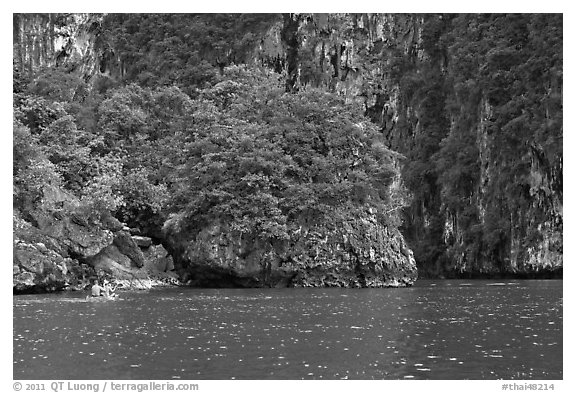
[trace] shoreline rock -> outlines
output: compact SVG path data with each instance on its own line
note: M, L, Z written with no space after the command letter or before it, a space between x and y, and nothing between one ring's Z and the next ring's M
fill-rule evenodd
M47 209L46 204L41 206L44 210L38 209L28 213L34 224L22 218L17 210L13 214L13 294L56 292L64 290L85 290L90 288L92 279L105 277L127 289L148 289L154 287L180 285L172 259L161 245L151 245L151 239L130 235L130 228L124 230L124 225L111 216L102 218L98 223L83 215L77 204L64 209ZM141 248L138 243L147 247Z
M304 222L293 229L289 240L266 241L244 234L234 233L224 223L214 223L204 228L193 238L175 222L168 222L165 228L171 241L170 248L179 258L176 264L182 280L192 286L213 287L349 287L357 288L368 287L395 287L412 285L417 277L416 265L412 253L408 248L401 234L395 229L379 223L373 213L353 211L341 213L339 217L312 223Z

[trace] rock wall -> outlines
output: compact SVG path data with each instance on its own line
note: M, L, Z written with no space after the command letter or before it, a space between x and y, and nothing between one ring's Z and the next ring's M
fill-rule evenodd
M40 226L35 226L21 218L17 211L13 219L13 289L15 293L48 292L65 289L83 289L89 282L89 278L95 273L78 260L95 254L112 242L112 234L106 230L88 229L74 222L72 218L59 212L52 214L35 212L41 219Z
M88 283L88 278L91 274L90 269L81 265L78 261L62 255L67 254L62 246L53 238L44 234L29 223L16 216L13 221L14 238L13 243L13 289L15 293L54 291L61 290L66 288L81 289Z
M467 71L452 68L461 59L475 65L477 50L455 54L462 42L454 46L454 37L470 34L463 42L473 43L479 50L488 43L491 56L482 56L483 72L494 67L505 67L490 75L506 75L515 57L529 56L506 47L502 57L495 51L498 35L508 35L507 15L344 14L288 14L278 17L277 21L259 41L248 59L287 74L287 90L305 89L310 86L323 88L362 103L368 116L380 127L389 147L408 157L403 176L413 194L413 203L406 211L403 234L416 256L421 274L432 276L457 276L461 274L522 274L541 271L561 271L563 246L562 158L557 158L557 146L561 144L561 127L562 75L562 60L537 59L545 70L539 70L534 64L514 76L520 83L521 75L535 75L529 87L537 92L537 108L522 109L531 119L528 125L544 118L545 127L520 127L534 134L545 134L550 129L559 129L558 135L543 136L537 143L519 143L523 150L515 162L528 161L520 177L503 183L522 183L519 198L500 195L495 181L500 173L502 146L509 146L494 135L506 133L502 127L489 130L490 124L499 122L489 102L492 89L480 86L491 78L480 75L480 69L471 70L474 76L462 81ZM14 55L20 69L32 72L39 67L57 64L76 66L85 75L108 71L101 69L102 61L118 65L119 51L105 61L96 44L106 48L106 38L97 35L104 16L84 14L14 14ZM473 175L471 191L457 196L461 203L456 209L448 201L455 193L439 179L431 159L440 149L442 141L450 137L460 138L464 133L472 137L467 145L473 145L472 154L480 167ZM60 232L58 237L68 242L57 246L71 251L71 257L99 253L109 237L93 244L101 235L87 233L79 240L69 233ZM562 23L553 15L515 16L529 19L519 31L541 31L562 41L562 37L551 30L561 28ZM498 216L500 207L503 213L500 239L490 239L486 215ZM123 254L117 245L105 252L123 266L136 260L143 266L140 256ZM192 265L201 251L188 255L188 244L196 239L171 239L172 244ZM34 224L46 231L65 231L67 225L53 224L51 218L38 217ZM509 200L521 198L529 201L521 209ZM541 33L543 46L554 41ZM496 91L502 94L502 84L495 78ZM537 45L538 40L529 41L515 46ZM547 31L537 27L538 22L549 27ZM484 37L493 32L492 43ZM498 18L504 20L504 27L498 25ZM504 39L518 39L522 33ZM458 80L463 87L456 91ZM542 47L532 53L543 53ZM224 227L216 231L227 233ZM210 243L208 237L201 242Z
M529 204L511 209L512 200L502 206L500 211L507 211L506 224L502 229L508 240L497 256L499 263L495 263L494 259L477 257L478 250L466 246L464 239L466 235L462 218L458 214L446 215L445 236L458 252L452 252L454 270L475 275L535 277L557 277L562 275L563 265L563 201L557 185L561 183L561 176L544 156L537 151L538 147L534 147L525 153L529 160L528 179L527 183L528 195L519 195L518 199L525 198L529 200ZM470 207L478 212L479 224L485 226L488 222L487 216L495 209L493 184L500 174L499 163L494 161L493 156L501 146L497 146L489 129L490 123L495 117L493 107L484 99L480 99L477 106L477 118L475 122L473 132L478 150L479 166L479 184L476 192L469 200Z
M178 276L173 272L174 266L171 258L161 245L153 245L150 238L130 235L130 230L109 214L95 221L74 197L61 190L55 190L48 185L44 191L43 203L34 210L26 212L26 221L18 210L14 211L13 224L13 293L52 292L62 290L82 290L88 288L92 279L105 277L114 281L122 287L126 288L145 289L161 285L179 285Z
M172 242L169 246L177 257L176 267L185 282L194 286L222 287L392 287L412 285L417 277L416 265L412 254L398 231L378 222L375 213L349 212L317 223L302 221L302 225L294 230L289 240L267 241L233 232L224 223L214 223L200 231L194 238L189 238L186 233L181 231L176 220L168 221L165 227L167 238Z
M561 20L555 16L408 14L287 14L267 34L257 52L263 64L272 64L274 59L283 59L284 71L288 73L287 91L321 87L362 103L367 116L380 127L389 147L407 157L402 173L403 180L412 194L412 203L406 210L402 232L415 254L420 272L423 276L441 277L558 274L562 273L562 159L561 155L562 83ZM443 168L440 154L451 155L451 164ZM458 147L452 152L445 148L447 141ZM518 190L502 191L513 183Z
M14 59L20 70L26 70L31 76L39 68L56 65L69 67L81 73L86 79L99 71L101 56L100 51L95 47L99 29L103 18L102 14L77 13L73 14L59 13L45 14L13 14L13 43Z
M114 282L122 288L131 289L148 289L155 286L174 285L179 285L178 277L175 272L171 256L167 252L162 245L152 245L152 239L141 236L132 236L126 227L114 233L114 241L95 255L84 260L84 262L93 268L97 275L105 275L113 278Z

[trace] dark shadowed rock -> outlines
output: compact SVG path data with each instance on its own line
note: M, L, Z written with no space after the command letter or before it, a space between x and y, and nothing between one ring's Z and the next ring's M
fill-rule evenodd
M86 259L83 261L94 268L96 272L102 272L110 276L116 280L121 280L126 286L142 289L148 288L152 285L149 281L149 276L147 271L143 268L145 263L144 255L128 231L121 230L114 234L113 243L103 249L97 254Z

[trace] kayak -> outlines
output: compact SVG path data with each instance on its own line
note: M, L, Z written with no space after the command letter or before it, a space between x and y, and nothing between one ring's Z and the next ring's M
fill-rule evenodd
M89 302L101 302L114 301L118 299L118 296L106 297L108 296L101 296L97 297L91 296L90 295L86 297L86 301Z

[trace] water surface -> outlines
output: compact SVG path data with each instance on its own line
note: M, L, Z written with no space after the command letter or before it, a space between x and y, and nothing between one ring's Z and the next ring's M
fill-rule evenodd
M398 289L165 289L121 294L121 299L114 302L96 303L85 302L81 293L15 296L13 300L14 379L432 379L562 379L562 281L479 281L452 280L448 281L418 281L415 287Z

